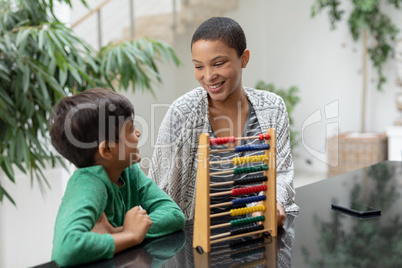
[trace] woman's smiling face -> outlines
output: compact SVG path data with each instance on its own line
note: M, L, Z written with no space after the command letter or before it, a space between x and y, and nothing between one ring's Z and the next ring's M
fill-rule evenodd
M195 78L208 93L210 97L213 101L224 101L234 93L240 92L242 88L242 69L247 65L249 57L249 51L246 49L240 57L238 55L235 49L229 47L221 41L199 40L192 44L192 52L194 67Z

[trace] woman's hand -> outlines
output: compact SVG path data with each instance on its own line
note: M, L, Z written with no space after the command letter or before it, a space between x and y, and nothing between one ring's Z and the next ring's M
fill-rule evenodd
M278 227L282 227L283 226L285 222L286 216L284 209L281 205L282 204L277 203L277 221Z
M284 224L286 217L286 215L283 207L278 203L276 203L277 209L277 225L278 227L282 227ZM254 217L262 215L262 213L260 212L255 212L251 214ZM262 205L262 202L258 202L257 205Z

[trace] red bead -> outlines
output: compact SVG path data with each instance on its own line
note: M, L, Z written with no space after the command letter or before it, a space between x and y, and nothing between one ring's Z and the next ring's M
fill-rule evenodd
M263 134L259 134L258 137L259 135L259 139L261 142L264 138Z

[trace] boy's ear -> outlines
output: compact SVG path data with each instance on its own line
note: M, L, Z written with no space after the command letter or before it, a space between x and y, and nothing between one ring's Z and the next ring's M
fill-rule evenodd
M114 147L113 146L109 146L111 145L109 141L104 140L99 144L98 149L99 155L103 158L108 160L112 158L113 156L113 151Z

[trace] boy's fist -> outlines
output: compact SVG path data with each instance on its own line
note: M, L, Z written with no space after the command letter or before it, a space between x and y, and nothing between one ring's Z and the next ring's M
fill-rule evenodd
M151 226L152 222L150 218L147 214L146 211L137 206L131 209L126 213L123 225L123 232L129 232L134 235L134 238L137 244L141 243L144 239L147 232Z

